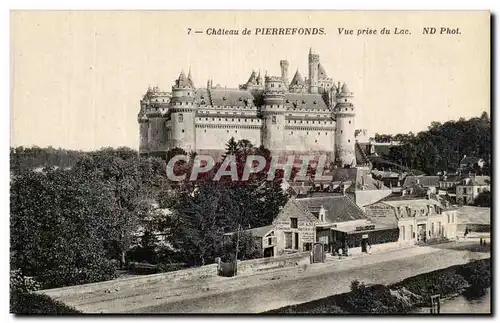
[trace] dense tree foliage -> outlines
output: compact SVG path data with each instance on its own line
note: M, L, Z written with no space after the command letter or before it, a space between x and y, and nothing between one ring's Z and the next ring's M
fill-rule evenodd
M91 173L84 176L70 171L56 170L48 170L46 174L41 173L27 172L16 178L11 184L11 215L10 230L11 252L11 268L20 270L23 276L33 276L45 288L80 284L114 278L115 268L112 262L106 258L104 243L109 239L114 226L114 218L111 192Z
M397 146L391 147L389 154L385 157L393 161L412 169L419 169L430 175L434 175L439 172L458 169L460 161L464 155L482 158L486 161L489 161L492 153L492 137L490 117L484 112L479 118L473 118L466 120L462 118L457 121L449 121L442 124L438 122L432 122L427 131L423 131L416 134L411 133L407 134L399 134L394 136L386 135L378 135L378 141L385 141L395 140L401 142L401 146ZM489 167L487 164L483 171L489 175ZM478 169L476 172L480 173Z
M12 173L16 174L23 171L34 169L42 167L52 166L60 168L69 168L75 165L76 163L85 153L81 151L69 150L59 148L57 149L50 147L46 148L34 147L29 148L20 146L15 148L10 148L10 169Z
M473 204L476 206L483 207L491 207L491 192L489 191L484 191L480 193L479 193L477 197L475 199Z

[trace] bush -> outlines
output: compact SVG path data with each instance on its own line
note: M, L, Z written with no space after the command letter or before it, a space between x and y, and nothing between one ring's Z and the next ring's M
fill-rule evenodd
M23 276L20 270L11 270L10 275L10 290L13 291L25 292L26 293L32 292L40 289L41 285L34 279L31 277L27 277Z
M409 307L398 298L392 295L390 290L387 286L381 285L366 286L356 280L351 282L351 292L346 295L343 306L342 307L353 313L403 313L408 311Z
M469 263L464 266L459 268L458 271L468 282L472 291L475 291L479 294L487 288L491 286L491 275L490 260L486 261L474 261Z
M48 295L29 293L15 290L10 292L10 313L19 314L43 314L50 315L73 314L80 314L81 312L58 301L52 300Z

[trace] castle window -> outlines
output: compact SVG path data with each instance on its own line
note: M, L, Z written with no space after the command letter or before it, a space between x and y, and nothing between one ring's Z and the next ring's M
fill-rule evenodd
M293 131L292 130L290 134L293 135Z
M235 133L237 133L237 130L235 130Z
M349 121L349 124L351 124L351 121Z
M325 131L325 135L328 135L327 131L326 133Z
M227 130L227 133L229 133L229 130Z
M214 121L215 118L212 117L212 121Z
M276 116L272 116L272 124L276 124Z
M347 102L347 99L344 99L345 102Z
M226 97L221 98L225 101L226 99Z
M206 134L206 129L204 131Z
M183 121L183 114L182 113L178 115L178 122L182 123Z
M204 97L205 96L201 95L201 99L204 99Z
M343 131L343 130L341 130L340 132L342 135Z
M303 104L307 103L303 100L302 103Z
M350 139L348 139L348 143L350 143Z
M221 121L221 118L219 118L219 121Z
M320 135L320 132L318 132L318 135Z
M313 104L317 104L317 101L313 101Z
M308 135L309 135L309 132L305 133Z
M281 84L280 83L278 87L281 88Z
M185 131L183 128L181 132L184 133Z
M316 143L319 141L316 139L315 142Z
M234 121L234 118L230 119L233 121Z
M271 83L271 87L274 87L274 85L275 84Z
M287 98L286 103L289 103L289 100Z

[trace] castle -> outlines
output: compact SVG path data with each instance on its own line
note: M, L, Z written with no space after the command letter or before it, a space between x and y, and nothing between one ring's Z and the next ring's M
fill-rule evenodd
M220 157L224 151L227 141L233 136L235 140L246 139L256 146L262 145L276 154L325 154L340 167L348 166L353 167L361 159L355 141L355 108L352 102L353 96L346 84L336 83L327 74L320 62L320 57L310 49L308 57L308 77L304 79L298 70L289 82L289 61L280 60L281 76L262 76L253 71L246 83L236 88L226 88L219 85L213 86L212 80L208 81L206 87L196 87L193 81L190 69L187 77L182 70L171 92L162 92L158 87L150 88L140 102L140 111L138 115L140 130L140 154L163 155L169 150L178 147L185 150Z

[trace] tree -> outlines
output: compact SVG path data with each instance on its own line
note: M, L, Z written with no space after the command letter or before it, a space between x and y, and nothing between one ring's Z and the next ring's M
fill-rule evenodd
M482 191L484 192L480 192L476 197L473 204L476 206L483 207L491 207L491 192L489 191Z
M224 250L223 261L231 260L230 261L234 260L236 253L236 246L238 246L237 256L238 254L238 260L243 260L254 259L262 257L262 238L253 236L250 232L241 231L235 233L231 236L231 240L224 245Z
M23 276L32 276L45 288L66 286L94 282L114 278L115 266L106 256L104 245L109 238L113 223L113 209L111 192L92 174L82 175L71 171L53 170L45 174L41 173L27 172L16 177L11 184L11 222L10 226L11 238L11 268L19 270Z
M444 123L432 122L427 131L423 131L414 136L412 133L407 134L398 134L392 138L399 140L402 145L391 147L388 154L383 157L409 167L411 169L418 169L432 175L444 170L451 171L458 169L460 161L464 155L478 157L489 161L491 154L491 124L487 114L483 113L480 118L473 118L466 120L462 118L457 121L448 121ZM379 140L383 139L383 135L378 135ZM482 172L484 175L485 171L483 168ZM485 172L489 172L488 167Z
M111 149L103 149L84 156L75 166L73 170L81 176L93 176L106 187L111 194L111 200L113 208L114 220L111 232L110 252L115 252L122 268L126 261L126 253L133 243L136 231L139 227L141 213L138 209L140 201L144 198L147 193L151 193L150 177L141 175L141 171L144 171L146 175L151 175L151 168L148 160L141 159L129 149L120 148L115 150ZM161 177L157 168L153 173Z

